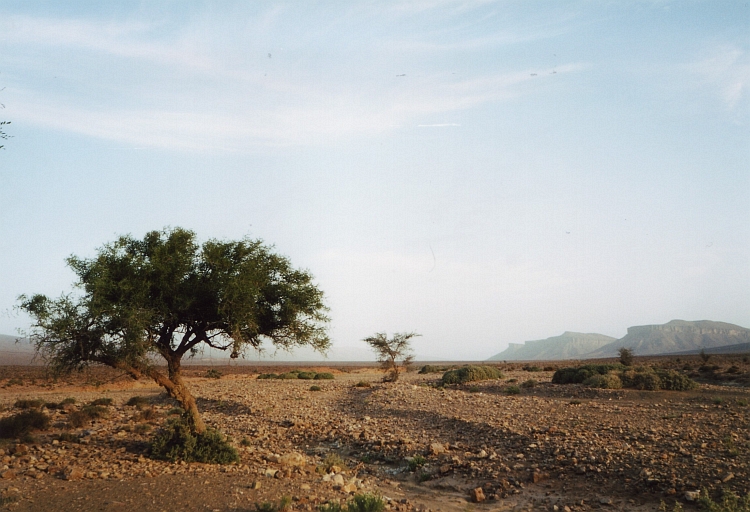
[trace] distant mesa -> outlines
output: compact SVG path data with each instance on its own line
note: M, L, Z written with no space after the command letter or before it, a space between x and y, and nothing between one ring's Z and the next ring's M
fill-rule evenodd
M587 354L611 343L616 341L616 338L600 334L590 333L565 332L562 335L541 340L526 341L522 344L510 343L506 350L493 356L488 360L555 360L584 358Z
M517 344L511 343L506 350L490 358L490 360L552 360L609 358L618 356L618 350L622 347L631 349L638 356L674 354L695 354L703 350L709 353L740 353L750 351L750 329L732 324L705 320L697 321L673 320L665 324L628 327L626 336L618 339L598 334L586 334L567 332L560 336Z
M606 345L591 353L586 357L593 358L615 357L620 347L631 348L636 355L656 355L716 349L720 347L725 347L750 343L750 329L727 323L704 320L696 321L673 320L665 324L638 326L628 328L627 335L613 343Z

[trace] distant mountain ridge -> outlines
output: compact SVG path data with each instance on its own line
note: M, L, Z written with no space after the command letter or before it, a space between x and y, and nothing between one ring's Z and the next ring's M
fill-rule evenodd
M626 336L614 342L599 348L586 356L590 358L615 357L619 348L623 347L631 349L637 355L655 355L715 348L746 343L750 343L750 329L727 323L704 320L696 321L673 320L665 324L629 327Z
M620 347L632 349L635 355L652 355L696 353L703 349L709 352L723 353L740 352L750 345L750 329L728 323L704 320L696 321L673 320L665 324L636 326L628 328L626 336L618 339L599 334L587 334L566 332L562 335L541 340L528 341L522 344L511 343L506 350L489 358L489 360L542 360L587 359L617 357Z
M617 340L612 337L595 333L581 333L565 331L562 335L545 339L528 341L522 344L510 343L506 350L493 356L488 360L543 360L576 359Z

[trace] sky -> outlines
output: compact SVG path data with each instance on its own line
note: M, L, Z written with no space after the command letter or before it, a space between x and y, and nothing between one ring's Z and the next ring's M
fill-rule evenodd
M176 225L195 231L200 240L259 238L314 275L330 309L331 360L374 358L361 340L377 332L418 332L412 347L421 359L474 360L489 358L510 344L577 331L623 337L628 326L705 319L750 326L750 7L746 1L677 1L563 2L415 0L343 2L2 1L0 9L0 120L11 121L0 155L0 334L28 329L31 320L16 309L18 295L42 293L55 297L72 290L74 275L64 262L67 256L93 257L99 247L125 233L141 238L146 232Z

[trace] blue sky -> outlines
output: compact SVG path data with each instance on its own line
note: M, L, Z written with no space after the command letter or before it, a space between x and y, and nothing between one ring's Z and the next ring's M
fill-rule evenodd
M393 2L2 2L0 12L0 113L12 137L0 153L0 333L13 334L29 320L13 311L18 294L40 292L55 296L70 289L74 278L63 262L68 255L93 256L97 247L126 232L136 236L171 225L193 229L202 239L260 237L315 275L331 307L332 358L367 356L361 339L378 331L422 333L413 344L418 356L450 359L484 359L510 343L555 336L567 330L623 336L627 327L679 319L725 321L750 327L750 100L750 7L743 1L544 2L418 0Z

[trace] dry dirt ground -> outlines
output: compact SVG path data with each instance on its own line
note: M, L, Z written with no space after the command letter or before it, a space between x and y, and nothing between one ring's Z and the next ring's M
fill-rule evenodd
M313 368L335 373L335 380L256 380L256 374L274 369L245 366L221 367L222 379L205 379L206 368L188 368L189 380L207 423L230 435L241 454L241 463L225 466L160 462L147 458L148 439L176 406L158 387L147 381L133 382L103 368L57 382L46 378L39 367L0 367L0 418L19 412L13 405L20 399L40 399L53 404L71 396L77 403L64 409L45 410L52 418L52 428L23 443L8 441L0 445L0 504L14 511L117 511L122 510L255 511L257 505L290 496L293 510L313 510L329 500L345 500L354 493L375 492L386 498L391 511L589 510L657 510L663 500L670 511L677 500L689 511L698 507L686 499L686 493L706 487L715 497L723 487L743 495L750 492L750 388L718 380L689 392L586 389L580 385L551 385L552 372L518 364L500 364L505 378L449 388L434 387L441 374L405 373L397 384L383 384L378 369L359 367ZM68 417L77 408L98 398L112 398L105 417L78 428L70 428ZM740 355L714 359L716 376L731 365L748 374L750 366ZM700 365L698 358L650 360L658 365ZM135 395L148 398L149 405L139 408L125 404ZM535 385L509 395L508 388L534 379ZM475 504L471 491L479 487L486 499ZM320 385L322 391L310 391L311 385ZM354 386L363 381L371 387Z

